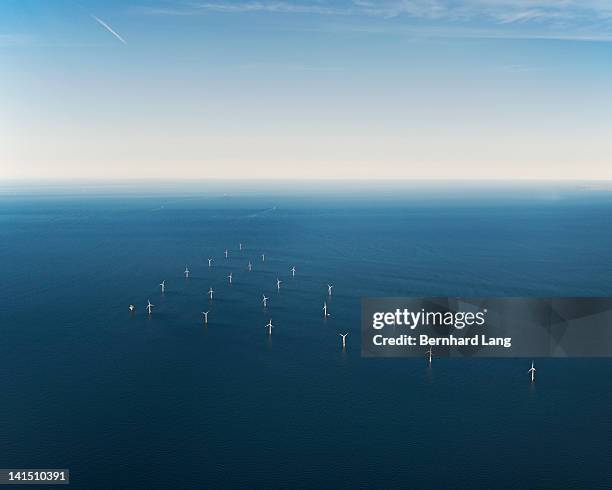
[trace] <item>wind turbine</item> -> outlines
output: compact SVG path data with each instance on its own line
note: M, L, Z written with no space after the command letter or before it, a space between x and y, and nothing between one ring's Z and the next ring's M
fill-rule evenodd
M327 285L328 289L328 295L331 296L332 294L332 290L334 286L334 285L327 284L329 285Z
M295 273L296 269L295 266L292 266L291 270L292 276L293 277L295 277Z
M248 263L248 271L251 272L252 270L252 264L250 260Z
M272 331L272 327L273 329L274 327L272 324L272 320L270 319L269 323L264 326L269 329L268 330L269 335L271 335Z
M209 257L208 260L208 266L210 269L212 262L213 259Z
M322 309L324 313L324 318L326 318L330 316L327 311L328 309L326 301L325 301Z
M203 312L202 313L204 316L204 324L208 324L208 314L210 310L209 311Z
M277 289L279 292L280 288L280 285L282 282L278 277L277 280Z
M432 362L432 348L430 345L430 348L427 352L426 350L426 354L428 354L428 361L430 366Z
M261 254L262 262L265 262L265 254Z
M151 315L152 311L153 306L154 307L153 303L152 305L149 299L148 302L148 303L146 308L149 315Z
M532 383L535 382L535 378L536 368L534 367L534 363L532 360L532 364L531 367L528 371L528 373L531 373L531 381Z
M211 302L213 298L213 294L214 292L211 286L208 293L208 294L210 297Z
M134 312L135 310L135 305L131 304L129 306L129 310L130 312Z
M342 345L343 351L346 347L346 338L348 335L348 333L344 333L346 334L340 334L338 335L342 337Z
M185 278L189 278L190 271L189 270L187 266L186 267L184 272Z
M267 306L267 301L269 298L265 296L265 294L262 295L262 299L263 307L266 308Z
M165 280L164 280L159 284L161 288L161 293L163 294L165 291Z
M224 253L226 260L228 257L228 251L229 250L225 249Z
M231 271L230 274L227 276L228 278L230 286L232 283L232 278L233 274Z
M239 245L239 250L242 251L243 250L243 246L241 242Z

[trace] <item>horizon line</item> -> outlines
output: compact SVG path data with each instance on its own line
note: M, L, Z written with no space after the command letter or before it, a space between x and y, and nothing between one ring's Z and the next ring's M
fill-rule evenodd
M545 178L537 177L523 178L519 177L501 178L460 178L392 177L331 177L327 178L281 177L266 177L244 178L222 177L157 177L135 178L111 177L107 178L93 177L12 177L8 178L0 178L0 185L11 182L16 183L34 182L54 184L59 183L98 183L102 184L125 183L194 183L217 182L240 182L244 183L281 182L394 182L402 183L417 182L567 182L612 183L612 178Z

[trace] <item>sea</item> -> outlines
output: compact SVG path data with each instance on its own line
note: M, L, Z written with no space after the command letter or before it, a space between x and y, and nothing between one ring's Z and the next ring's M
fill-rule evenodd
M531 384L528 372L532 359L434 359L430 367L425 358L363 359L360 350L360 302L363 297L406 296L612 296L612 187L578 182L441 183L353 182L218 182L182 183L1 183L0 193L0 468L69 468L72 488L409 488L414 489L467 488L612 488L612 359L536 359L537 381ZM322 302L326 301L331 317L323 319ZM144 310L149 299L155 305L150 316ZM349 333L344 351L339 333ZM262 308L262 293L269 297L268 308ZM271 319L274 327L270 336L265 326ZM202 311L211 311L205 326Z

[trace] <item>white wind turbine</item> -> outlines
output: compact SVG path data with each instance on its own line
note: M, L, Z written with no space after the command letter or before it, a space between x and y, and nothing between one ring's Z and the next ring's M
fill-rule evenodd
M208 324L208 315L210 311L211 310L204 312L201 313L204 315L204 324Z
M327 284L329 285L327 285L328 289L328 295L331 296L332 294L332 290L334 286L334 285Z
M152 305L149 299L148 302L148 303L146 308L149 315L151 315L152 311L153 306L154 307L153 303Z
M291 270L292 276L292 277L296 277L295 276L296 269L295 266L292 266Z
M348 333L344 333L346 334L340 334L338 335L342 337L342 349L344 350L346 347L346 338L348 335Z
M277 290L280 290L280 286L283 281L281 281L278 277L277 280Z
M531 373L531 381L532 383L535 382L535 378L536 368L534 367L534 363L532 360L532 364L531 367L528 371L528 373Z
M232 280L233 274L231 271L230 274L227 276L228 278L230 286L232 284Z
M432 362L432 348L430 345L430 349L425 353L428 355L428 360L430 366Z
M324 304L322 309L324 313L324 318L326 318L330 316L330 314L328 314L328 309L326 301L324 301Z
M161 293L163 294L165 291L165 280L164 280L159 284L161 288Z
M186 267L184 272L185 278L189 278L190 271L189 270L187 266Z
M210 269L212 262L213 259L209 257L208 260L208 266Z
M207 294L209 295L211 302L213 298L213 296L214 290L213 290L211 286Z
M267 301L269 298L265 296L265 294L262 295L262 299L263 307L266 308L267 306Z
M270 336L272 332L272 328L274 328L273 324L272 326L272 321L270 318L270 321L265 326L267 329L268 327L268 333Z

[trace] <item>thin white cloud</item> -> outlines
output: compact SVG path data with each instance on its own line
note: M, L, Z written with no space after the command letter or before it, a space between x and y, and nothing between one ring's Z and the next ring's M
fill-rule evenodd
M563 18L594 21L599 19L612 18L612 2L608 0L464 0L459 2L451 0L388 0L384 1L353 0L352 4L356 7L359 12L367 15L391 17L407 16L419 18L433 18L444 19L453 21L487 19L501 23L522 22L534 20L549 20Z
M0 47L15 46L29 44L32 42L32 38L28 36L21 34L4 33L4 34L0 33Z
M528 22L532 20L545 18L549 18L551 14L548 14L540 10L533 9L531 10L523 10L516 12L511 12L506 14L502 13L495 17L503 24L511 24L515 22Z
M509 74L519 74L532 72L541 71L545 70L545 68L540 66L533 66L521 64L510 64L508 65L502 65L497 67L498 70Z
M568 31L540 33L534 31L526 32L516 32L494 27L490 28L463 26L412 26L358 23L322 23L316 26L297 28L304 31L344 34L359 34L370 35L389 34L414 37L415 38L439 38L488 39L527 40L540 40L578 42L598 42L607 43L612 42L612 33L591 34L580 32L572 32Z
M328 15L349 15L351 11L345 8L338 8L331 6L327 6L321 2L309 4L301 4L282 1L264 2L254 1L256 2L234 2L228 3L224 2L202 3L191 4L194 9L198 9L217 12L232 13L262 12L279 13L307 14Z
M237 14L259 13L305 15L351 19L347 29L354 29L356 20L364 32L388 32L387 27L395 30L402 19L413 22L404 24L413 34L420 28L427 28L449 37L461 36L462 32L470 32L470 36L534 39L587 40L606 41L612 37L612 0L387 0L245 0L239 1L215 0L173 4L171 8L150 8L144 11L152 15L200 15L208 13Z
M568 18L589 18L593 20L612 17L612 1L606 0L464 0L459 2L454 0L348 0L341 2L304 0L296 2L284 0L250 0L241 2L222 0L211 2L196 2L184 3L170 9L152 8L149 13L187 14L207 11L229 13L238 13L259 12L355 16L359 15L392 18L402 16L421 18L460 20L480 17L497 20L503 23L545 18L552 19L561 17Z
M94 15L90 16L121 42L127 46L127 42L123 39L124 38L120 35L114 30L106 23L102 20Z

